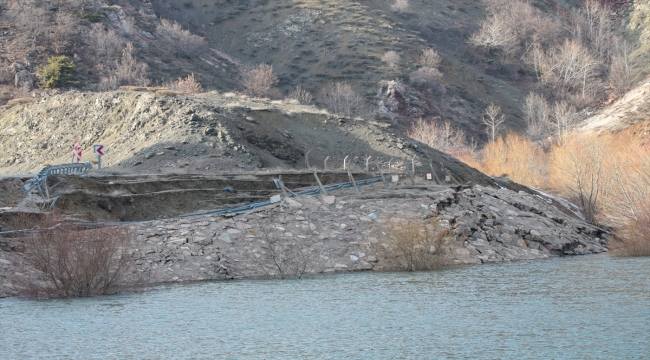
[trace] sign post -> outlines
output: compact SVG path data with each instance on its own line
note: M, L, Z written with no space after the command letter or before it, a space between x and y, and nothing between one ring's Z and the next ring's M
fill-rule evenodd
M97 156L98 160L98 169L101 169L101 157L105 154L105 150L103 146L104 145L94 145L94 152Z
M80 162L82 157L82 151L81 146L80 146L78 141L75 141L73 145L72 160L72 162L73 164L76 158L77 162Z

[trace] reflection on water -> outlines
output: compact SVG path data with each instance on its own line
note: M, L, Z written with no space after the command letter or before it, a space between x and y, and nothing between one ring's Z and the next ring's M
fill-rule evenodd
M0 357L12 359L37 358L286 358L561 358L649 358L650 348L650 259L613 259L606 256L590 256L455 269L441 272L343 274L296 281L233 281L162 287L146 293L87 299L40 301L12 299L0 300Z

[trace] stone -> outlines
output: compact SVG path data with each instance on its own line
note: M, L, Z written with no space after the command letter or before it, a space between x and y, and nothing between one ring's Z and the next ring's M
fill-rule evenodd
M179 245L181 244L185 244L187 242L187 238L173 237L168 240L169 245L170 244Z
M219 240L227 243L230 244L232 243L232 241L230 237L227 233L222 233L218 238Z
M323 203L327 205L332 205L336 203L336 196L323 196L322 199Z
M518 245L523 248L528 248L527 243L522 239L518 239L517 242Z
M200 237L196 236L198 237L193 237L192 241L194 244L201 245L203 246L212 244L212 240L208 238L204 237Z
M349 256L351 260L356 262L357 261L360 259L356 256L354 255L349 255Z
M289 198L285 198L284 200L287 206L291 207L292 208L302 208L303 205L299 202L293 199Z
M348 268L348 266L344 264L337 263L334 267L338 269L343 269Z

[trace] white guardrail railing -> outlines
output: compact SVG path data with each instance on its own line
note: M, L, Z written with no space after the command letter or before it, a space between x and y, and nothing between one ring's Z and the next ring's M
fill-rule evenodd
M43 190L41 187L41 183L44 183L49 175L60 174L69 174L82 173L93 169L93 166L89 163L76 163L72 164L68 164L45 167L32 179L25 184L22 188L31 196L31 191L34 187L38 188L40 194L43 195Z

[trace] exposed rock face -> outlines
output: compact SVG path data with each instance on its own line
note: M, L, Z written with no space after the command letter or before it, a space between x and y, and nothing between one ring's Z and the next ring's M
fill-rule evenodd
M540 197L524 193L476 186L472 188L433 186L364 192L359 195L348 193L325 197L301 197L253 212L231 216L206 216L145 222L129 226L134 236L130 253L136 260L135 272L143 274L153 283L276 276L293 276L296 263L305 264L304 273L321 273L381 269L381 263L372 252L373 247L386 241L379 230L386 218L423 219L436 218L439 226L449 226L456 239L446 251L450 260L458 264L474 264L536 259L560 255L581 255L606 251L607 234L577 218L567 215ZM20 263L20 240L4 240L0 253L0 297L17 294L16 276L31 276L24 272L17 272L16 264ZM276 254L272 257L268 249L275 245ZM273 265L277 259L283 269Z

